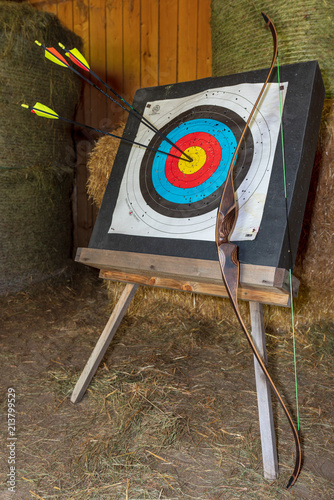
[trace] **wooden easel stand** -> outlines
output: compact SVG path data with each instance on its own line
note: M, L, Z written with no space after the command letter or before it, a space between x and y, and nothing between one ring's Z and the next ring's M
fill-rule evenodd
M204 262L206 266L204 274L209 275L204 278L201 261L189 259L174 259L174 266L170 257L166 262L163 256L156 259L148 259L142 256L134 262L123 257L125 253L92 249L79 249L76 260L90 266L99 268L101 278L126 282L125 288L108 321L94 349L83 370L71 396L71 402L76 403L81 400L112 340L140 284L226 297L227 293L220 277L219 264L215 262L211 263ZM285 270L269 268L261 268L261 266L241 266L240 287L239 298L248 300L250 305L251 329L252 337L262 359L267 364L266 344L263 317L263 302L284 306L288 306L290 301L288 290L288 279ZM258 362L254 356L255 375L264 473L266 479L273 480L278 477L278 465L270 386ZM180 276L178 272L182 263L182 272L187 268L188 276ZM298 292L298 280L294 280L294 293ZM184 265L184 260L188 261L185 269Z

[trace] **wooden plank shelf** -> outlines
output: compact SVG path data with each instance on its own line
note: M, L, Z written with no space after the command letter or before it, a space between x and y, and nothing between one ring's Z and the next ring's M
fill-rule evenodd
M79 248L76 257L76 261L86 265L100 269L101 278L130 283L173 289L202 294L227 297L226 289L223 283L218 261L213 261L156 255L141 254L130 252L123 252L90 248ZM240 276L239 299L244 300L289 307L290 303L289 282L289 274L285 269L247 264L240 264ZM299 281L293 276L293 292L296 297L298 295Z

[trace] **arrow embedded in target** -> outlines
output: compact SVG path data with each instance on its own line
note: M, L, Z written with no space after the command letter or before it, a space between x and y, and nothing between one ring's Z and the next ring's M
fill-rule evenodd
M68 123L95 131L99 133L113 137L125 142L136 145L155 152L164 154L164 155L173 157L179 160L186 161L186 160L175 155L158 149L153 148L144 144L128 139L124 137L120 136L98 129L91 126L80 123L61 116L55 112L55 111L41 103L37 102L34 106L30 106L26 104L21 104L22 107L29 110L33 113L39 116L50 119L58 119L67 123Z
M128 107L127 108L104 91L90 80L83 76L81 73L71 66L68 63L60 53L54 47L47 47L35 39L36 44L44 49L44 53L46 58L59 65L67 68L76 74L86 82L128 113L133 115L147 127L166 141L183 155L182 160L192 162L192 158L184 152L158 129L152 124L141 114L137 111L106 83L94 72L90 68L88 63L79 50L75 48L69 51L63 44L59 43L60 47L64 49L66 55L79 67L87 71L101 83Z

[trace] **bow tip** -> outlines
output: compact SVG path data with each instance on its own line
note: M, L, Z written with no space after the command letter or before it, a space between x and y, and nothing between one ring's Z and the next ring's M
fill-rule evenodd
M270 21L267 15L262 11L261 13L266 23L268 24Z
M292 475L289 480L288 485L287 483L286 489L289 489L294 485L295 481L295 477Z

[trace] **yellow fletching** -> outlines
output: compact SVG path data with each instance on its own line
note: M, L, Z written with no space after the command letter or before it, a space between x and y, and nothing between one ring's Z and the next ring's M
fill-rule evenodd
M38 102L37 102L33 108L31 108L32 112L39 116L48 118L53 119L58 119L58 114L50 108Z
M56 50L51 48L47 50L45 50L45 57L55 63L63 67L68 67L68 65L64 59L64 63L61 59L63 59L61 55L55 51ZM55 52L55 54L51 53L53 49Z
M75 48L70 51L73 56L75 57L83 64L88 68L90 68L90 67L86 59L85 58L78 49Z
M75 48L71 50L66 49L66 48L63 44L59 42L58 44L65 52L66 56L70 58L74 63L83 69L89 72L90 68L90 67L87 61L81 53L77 48Z
M78 49L75 48L69 51L72 56L69 56L72 60L78 64L78 63L82 63L80 64L79 64L82 68L87 70L91 68L90 67L87 61ZM73 57L75 58L78 61L74 61Z

